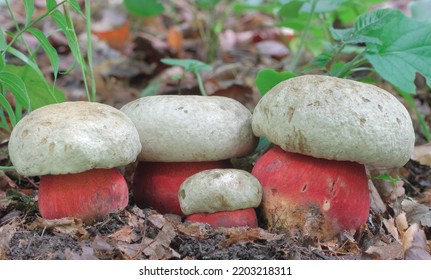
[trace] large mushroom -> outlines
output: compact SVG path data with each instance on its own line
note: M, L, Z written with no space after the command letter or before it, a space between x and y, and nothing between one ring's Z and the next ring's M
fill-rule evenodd
M128 202L128 186L123 176L116 167L123 166L135 161L141 147L138 134L132 122L124 113L110 106L98 103L86 102L67 102L58 104L47 105L32 112L26 116L14 127L9 140L9 150L10 158L18 173L25 176L41 176L38 195L38 204L40 213L43 218L50 219L69 217L79 218L88 223L101 218L126 206Z
M138 130L142 146L142 150L138 157L139 162L134 174L133 191L136 204L140 207L150 207L162 213L182 214L178 199L178 191L183 181L194 174L204 170L231 167L229 159L246 155L255 149L258 140L254 135L251 128L251 114L248 109L236 100L224 97L206 96L183 96L161 95L141 98L127 104L121 109L134 123Z
M262 213L270 227L296 228L307 234L323 239L329 239L343 230L357 229L367 220L369 209L369 197L368 182L365 165L369 167L384 167L389 168L403 166L409 159L414 146L415 136L410 116L405 107L391 94L375 86L350 80L316 75L305 75L281 82L268 92L259 102L253 114L252 126L255 135L267 138L276 145L257 161L251 173L261 181L263 189Z

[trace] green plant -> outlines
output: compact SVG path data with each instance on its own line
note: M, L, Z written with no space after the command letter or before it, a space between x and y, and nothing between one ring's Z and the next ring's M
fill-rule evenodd
M58 3L54 0L47 0L47 11L36 19L32 19L34 14L34 0L23 1L26 14L26 22L22 28L17 21L8 1L5 2L15 26L16 32L5 31L0 28L0 103L1 107L0 114L0 128L10 131L22 117L24 112L28 112L48 104L66 101L63 93L46 79L38 65L36 56L41 48L49 58L53 72L54 84L59 74L59 55L49 41L49 37L53 34L45 34L34 26L50 16L59 27L59 31L63 32L68 41L71 52L75 59L75 63L65 74L69 73L78 65L80 65L88 100L95 101L95 85L92 72L91 58L90 21L90 1L86 0L86 16L82 12L77 0L62 1ZM72 10L87 19L88 51L88 63L84 57L80 48L71 15ZM41 45L32 51L23 37L23 33L30 33ZM8 56L14 56L23 62L22 66L8 64ZM14 46L20 42L26 51L22 52ZM61 6L64 12L58 11ZM9 91L13 97L7 96Z
M388 182L392 185L393 191L393 193L395 197L395 202L394 209L396 213L396 216L402 212L402 208L401 203L398 198L397 193L397 183L402 180L401 179L399 176L395 177L393 177L386 173L384 173L374 177L374 179L379 180L387 181Z
M197 80L200 91L202 95L206 96L207 94L204 87L201 75L200 76L200 71L211 71L213 68L209 65L202 62L198 60L192 59L170 59L166 58L168 59L161 59L161 62L172 66L179 66L184 68L186 72L192 72L195 76ZM184 76L184 72L183 75L178 77L174 77L174 78L179 80L179 82L181 81Z
M298 58L305 48L305 42L311 32L311 28L304 28L296 51L288 70L298 74L310 71L318 71L333 76L345 78L353 78L355 73L359 71L365 71L369 77L374 78L372 74L376 74L394 86L397 90L413 108L417 112L419 112L410 96L416 92L414 81L416 73L421 73L426 79L429 87L431 83L431 69L427 66L431 65L431 26L429 22L421 21L408 17L399 11L392 9L382 9L365 12L356 17L351 28L334 28L331 20L325 23L331 39L321 46L325 46L319 55L315 56L311 63L306 65L299 69L297 64ZM319 10L315 0L307 1L289 1L289 6L295 4L298 11L307 10L309 11L305 26L309 26L312 18ZM418 114L426 139L431 140L430 132L422 115ZM347 54L353 57L346 62L342 56ZM322 3L330 1L319 1L321 11L324 7ZM258 77L256 84L266 83ZM276 84L266 84L266 89ZM331 1L333 2L351 2L353 1ZM310 9L303 8L307 3Z
M79 66L81 71L88 100L95 101L96 97L95 81L93 76L92 63L91 24L90 20L91 10L89 0L85 0L85 16L76 0L60 1L50 0L46 1L47 8L45 13L34 19L34 0L23 1L26 19L24 26L19 24L7 0L5 4L16 28L14 32L3 30L0 26L0 129L10 132L25 114L33 110L49 104L67 101L65 95L55 85L59 74L66 75ZM53 34L45 34L35 26L49 16L59 28L56 32L62 32L66 38L75 62L65 73L59 73L60 58L55 48L50 44L49 37ZM80 47L71 14L73 12L86 19L87 29L87 60L85 59ZM53 71L54 84L50 83L44 75L37 62L37 55L41 48L48 57ZM32 51L23 36L24 33L30 34L41 44ZM14 57L22 61L22 65L15 65L8 62L10 57ZM14 167L2 166L0 170L8 170ZM25 51L16 48L17 43L22 45ZM63 13L58 9L62 7Z

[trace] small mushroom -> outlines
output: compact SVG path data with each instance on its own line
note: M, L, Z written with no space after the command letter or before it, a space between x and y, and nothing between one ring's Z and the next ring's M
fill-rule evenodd
M212 169L197 173L188 178L182 183L178 192L178 197L182 212L187 215L186 220L193 221L197 221L209 224L213 227L217 227L222 226L227 227L242 226L257 227L257 220L254 208L258 207L262 198L262 187L258 180L252 175L246 171L235 169Z
M268 92L259 102L253 114L252 127L257 136L265 137L278 146L270 150L257 161L251 173L261 181L263 189L262 212L270 227L298 228L304 232L322 239L329 239L343 230L356 229L367 220L369 209L369 198L367 177L364 165L376 167L399 167L404 165L410 157L414 146L415 136L411 119L405 107L391 94L375 86L345 79L313 75L306 75L281 82Z
M128 186L123 176L115 167L126 165L136 160L141 148L138 134L133 124L127 116L120 111L108 105L88 102L66 102L58 104L47 105L32 112L26 116L14 127L9 140L9 152L10 158L18 173L25 176L41 176L38 197L39 210L43 218L50 219L60 218L69 216L81 219L85 222L91 222L102 217L125 207L128 202Z
M253 133L251 127L251 113L245 106L233 99L224 97L206 96L181 96L161 95L141 98L127 104L121 109L134 123L139 133L141 143L143 148L138 158L139 162L134 175L133 191L137 205L141 207L151 207L162 213L182 214L177 196L181 183L188 177L200 171L216 168L226 168L231 166L227 159L243 156L253 151L257 144L257 138Z

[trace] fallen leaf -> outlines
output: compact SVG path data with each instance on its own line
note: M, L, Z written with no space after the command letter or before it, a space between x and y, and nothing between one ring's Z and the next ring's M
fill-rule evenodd
M411 158L412 159L418 162L423 165L426 165L431 167L431 143L427 143L427 144L416 146L414 148Z
M265 40L267 41L263 41L256 43L256 47L257 47L259 53L262 54L272 56L279 58L281 58L289 54L289 50L286 46L286 45L278 41L272 40Z
M171 27L168 29L167 36L167 42L169 46L173 51L177 53L181 52L183 45L183 34L175 27Z
M18 224L19 224L17 220L15 220L11 222L0 227L0 260L5 259L7 259L6 254L9 251L10 247L9 245L10 241L14 235L17 230Z
M415 223L409 227L405 233L402 241L403 245L404 259L409 260L431 260L431 255L428 248L427 243L426 237L424 231L419 228L419 224Z
M220 248L225 248L230 246L233 244L240 242L252 242L258 240L262 240L271 241L280 239L285 235L278 235L270 233L261 228L254 228L250 229L246 229L245 231L236 233L230 234L229 238L219 243ZM233 229L224 229L222 230L226 233L227 233ZM234 229L235 230L242 229L238 227Z
M401 240L402 239L406 230L407 230L409 226L408 223L407 219L406 214L407 213L403 212L399 214L395 219L396 226L400 235Z
M423 226L431 227L431 208L425 205L413 202L413 201L408 200L404 200L402 203L403 210L406 212L407 219L410 225L411 224L418 223Z
M388 232L399 242L400 242L400 238L397 227L395 226L395 222L394 218L389 218L391 219L383 219L383 222Z
M188 222L181 224L177 225L177 230L178 232L188 236L195 237L202 239L206 239L209 235L210 227L207 225L202 223L194 222L190 223Z
M0 190L4 190L10 188L17 188L17 186L14 181L7 176L4 172L5 171L0 170Z
M152 224L159 229L163 228L166 223L166 220L163 215L159 214L155 214L148 216L147 220L151 222L151 224Z
M431 188L426 188L417 198L416 196L416 201L421 204L423 204L429 207L431 207Z
M120 241L128 243L132 243L137 241L137 240L141 239L141 236L140 236L135 232L133 227L127 225L107 237L117 240L115 241Z
M59 219L45 219L38 217L30 226L30 228L38 228L47 229L51 230L54 234L56 233L65 234L78 239L85 239L89 237L89 234L85 228L84 228L82 220L76 218L68 217L63 218Z
M92 248L96 250L107 251L112 251L114 248L105 238L100 236L101 235L97 235L93 240L92 245L91 243Z
M368 184L370 191L370 207L374 212L379 213L385 213L387 209L386 210L386 205L383 201L372 180L370 180L369 179Z
M374 256L378 256L380 259L385 260L395 260L402 259L403 257L403 252L402 245L398 242L393 242L389 244L384 243L380 241L377 245L371 246L364 252L366 253Z

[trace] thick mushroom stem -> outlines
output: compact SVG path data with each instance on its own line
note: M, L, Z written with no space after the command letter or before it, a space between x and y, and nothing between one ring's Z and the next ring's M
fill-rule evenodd
M54 219L66 217L73 217L82 219L86 223L90 223L118 210L123 209L128 205L128 186L123 176L116 168L111 169L94 169L79 173L59 175L47 175L41 176L38 195L38 202L39 210L43 218L50 219Z
M208 224L213 228L224 227L228 228L235 227L247 227L254 228L258 227L257 216L254 208L248 208L244 209L229 211L223 211L212 213L197 213L186 216L186 221L193 222L198 222Z
M167 213L183 215L180 206L178 198L178 191L182 183L189 177L201 171L219 168L229 168L231 165L229 160L222 160L220 161L188 162L139 162L134 174L133 193L136 205L141 208L150 207L163 214Z
M306 234L323 239L330 239L343 230L357 229L368 219L370 201L367 176L364 166L354 162L327 160L284 151L280 147L274 146L255 163L252 173L261 182L263 190L262 213L270 228L279 227L287 229L297 229Z

